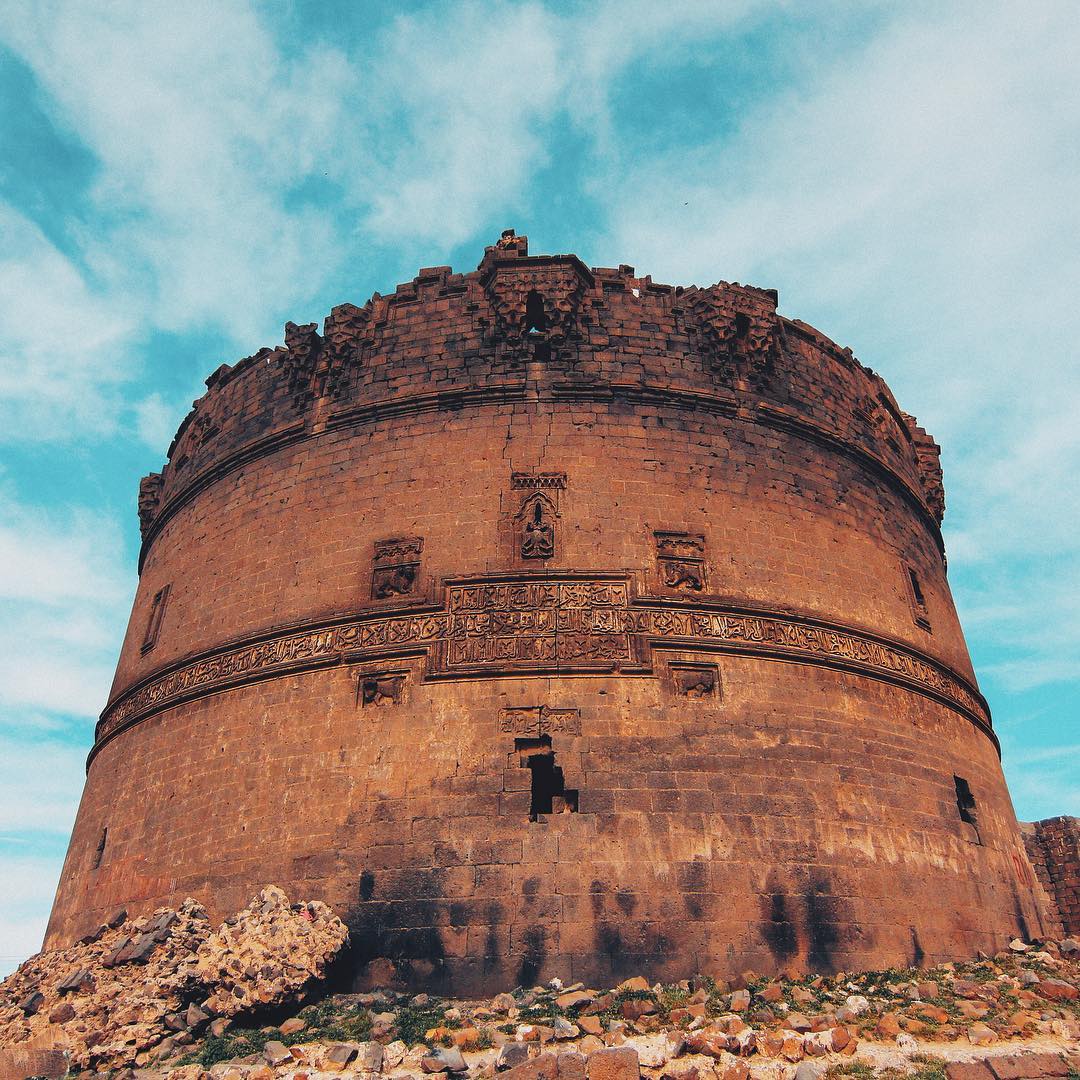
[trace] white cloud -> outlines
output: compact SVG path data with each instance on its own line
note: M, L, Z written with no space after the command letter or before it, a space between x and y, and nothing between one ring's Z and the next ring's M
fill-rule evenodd
M40 949L55 889L60 876L63 860L61 856L49 857L10 854L0 852L0 979L10 973L25 959Z
M954 582L966 626L1015 655L998 670L1013 688L1080 677L1080 567L1076 538L1080 523L1080 427L1080 375L1073 356L1080 333L1080 202L1072 197L1080 156L1079 27L1072 4L1046 3L1020 13L1011 4L897 9L883 31L796 90L740 116L735 134L638 162L631 147L598 184L614 197L614 245L662 280L707 282L722 277L779 287L784 309L819 326L885 375L901 400L943 443L950 510L945 522Z
M0 234L5 239L0 249L0 439L16 438L27 441L67 437L88 430L104 435L114 430L116 411L115 389L131 372L129 341L133 328L129 313L89 285L81 271L26 218L0 201Z
M332 151L350 73L341 56L331 49L299 49L286 58L253 7L243 2L207 2L172 7L128 2L53 5L35 2L8 4L1 29L46 89L61 124L75 131L101 162L94 199L107 227L87 238L88 257L101 277L146 300L149 318L167 329L189 328L193 321L215 322L243 340L267 331L266 316L288 301L297 303L338 254L328 216L304 207L286 208L292 186L326 167L321 158Z
M95 716L105 703L134 583L124 559L124 544L116 523L103 515L86 512L58 517L33 511L9 500L0 500L0 594L6 613L0 627L0 704L5 708L88 717Z

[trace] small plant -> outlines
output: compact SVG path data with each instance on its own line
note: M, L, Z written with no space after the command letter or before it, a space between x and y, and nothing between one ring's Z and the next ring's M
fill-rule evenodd
M366 1041L370 1034L372 1025L370 1011L355 1004L337 1004L331 998L304 1008L298 1015L305 1021L306 1027L290 1038L293 1043L304 1043L316 1041L339 1042Z
M459 1022L446 1020L444 1007L406 1005L399 1010L395 1019L395 1024L398 1038L410 1047L424 1042L426 1033L429 1029L441 1027L452 1028L460 1026Z
M220 1036L209 1036L199 1048L181 1058L178 1065L197 1064L208 1070L212 1065L261 1052L274 1033L251 1029L237 1029L228 1031Z
M915 1080L946 1080L946 1061L934 1055L920 1054L911 1055L910 1061L919 1067L910 1075Z
M825 1074L825 1080L840 1080L844 1078L852 1077L858 1080L871 1080L877 1075L872 1066L860 1061L851 1061L831 1066Z

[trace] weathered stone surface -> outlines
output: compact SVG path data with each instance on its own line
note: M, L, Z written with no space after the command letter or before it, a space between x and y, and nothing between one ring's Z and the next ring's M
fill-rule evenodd
M950 594L937 523L944 506L937 447L874 373L811 327L780 315L772 291L735 284L667 287L626 267L589 269L573 255L528 255L525 238L509 237L467 275L431 266L390 295L334 308L324 326L288 324L282 344L217 371L139 499L144 540L138 591L46 941L54 950L95 929L116 906L178 905L195 882L216 919L242 906L271 864L290 894L317 898L364 929L350 979L426 986L434 974L465 996L568 975L609 986L639 961L643 980L682 978L697 965L725 978L753 964L765 975L903 965L1000 947L1027 926L1043 925L999 762ZM573 842L540 845L531 817L574 828ZM572 902L549 904L553 881L575 883ZM878 852L886 829L890 857L853 862L851 852ZM724 858L702 850L701 836L723 836ZM954 775L970 785L971 805L958 806ZM968 931L953 916L984 905ZM968 840L1000 856L971 861Z
M119 924L91 943L33 957L0 984L0 1046L18 1048L27 1044L63 1044L74 1067L115 1070L161 1058L192 1041L192 1032L201 1032L214 1013L210 1033L221 1034L232 1017L247 1008L285 1004L320 976L347 939L346 927L320 903L290 905L281 890L268 886L243 910L215 931L201 906L189 899L176 910L163 908L150 917ZM37 1011L28 1015L17 1005L31 992L42 995ZM118 951L134 947L131 959L141 958L141 963L113 963Z
M588 1080L638 1080L640 1073L638 1054L634 1049L625 1046L596 1051L589 1055L587 1062L587 1072Z

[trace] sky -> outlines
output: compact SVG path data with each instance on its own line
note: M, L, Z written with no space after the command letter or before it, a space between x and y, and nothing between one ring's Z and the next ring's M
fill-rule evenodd
M95 719L105 702L136 582L138 478L160 468L173 433L213 369L281 341L284 321L321 321L333 305L388 292L430 264L470 271L504 227L528 234L532 251L575 252L591 265L630 264L661 282L704 285L723 279L779 289L781 312L815 325L885 377L902 405L942 443L948 508L944 525L952 589L1002 745L1004 767L1021 820L1080 812L1080 543L1080 302L1080 24L1073 1L932 3L595 0L591 3L412 3L93 0L0 1L0 975L39 947L82 784Z

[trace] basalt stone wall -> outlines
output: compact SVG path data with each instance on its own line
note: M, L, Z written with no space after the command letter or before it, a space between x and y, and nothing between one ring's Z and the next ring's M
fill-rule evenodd
M266 880L333 905L352 926L351 975L358 985L390 978L471 993L555 976L596 981L630 972L834 969L940 959L1046 931L1046 899L1030 867L950 594L939 527L944 505L937 446L895 402L882 380L810 327L778 316L774 292L723 283L706 289L658 285L629 267L590 270L574 256L528 256L526 240L507 233L470 275L433 267L389 296L334 309L324 327L287 325L285 345L217 371L172 445L165 470L142 481L142 575L110 700L99 723L85 790L46 940L56 946L84 932L120 902L133 911L195 895L218 915L239 905Z
M1053 902L1063 933L1075 936L1080 934L1080 819L1069 816L1061 816L1041 821L1021 825L1031 863L1045 892Z

